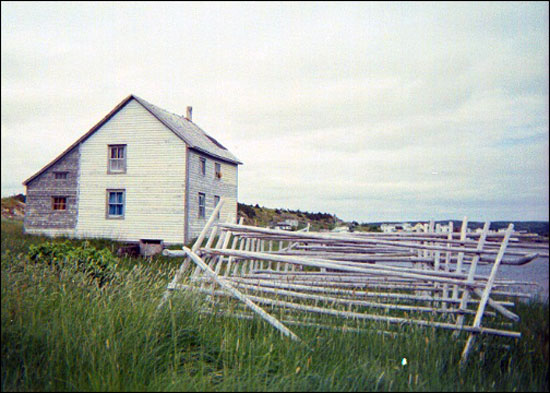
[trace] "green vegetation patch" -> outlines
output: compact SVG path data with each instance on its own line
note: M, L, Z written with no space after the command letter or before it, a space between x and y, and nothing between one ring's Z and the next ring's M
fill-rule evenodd
M75 246L67 241L59 243L46 242L30 246L28 254L30 260L36 263L45 263L58 271L70 268L80 271L89 277L101 287L115 278L116 266L118 261L112 254L110 250L106 248L99 250L91 246L86 242L81 246Z

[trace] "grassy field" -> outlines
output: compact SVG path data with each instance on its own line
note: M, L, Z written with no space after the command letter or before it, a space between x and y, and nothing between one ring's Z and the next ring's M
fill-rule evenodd
M22 235L21 223L3 219L1 244L2 288L2 391L205 391L335 391L548 391L548 357L549 311L548 303L535 302L517 305L515 311L521 315L521 340L484 337L472 352L466 368L459 372L458 363L465 336L453 339L449 332L407 327L407 333L394 338L372 333L348 333L293 327L308 345L300 345L282 337L272 328L259 320L245 321L197 313L198 308L206 306L200 299L180 294L172 297L169 305L157 312L156 307L178 263L164 258L150 259L119 259L116 269L117 281L100 288L77 270L56 271L47 265L31 263L28 256L28 246L44 242L44 237ZM93 240L91 245L116 250L116 245L109 241ZM402 358L407 358L409 364L402 366ZM73 240L76 246L83 241Z

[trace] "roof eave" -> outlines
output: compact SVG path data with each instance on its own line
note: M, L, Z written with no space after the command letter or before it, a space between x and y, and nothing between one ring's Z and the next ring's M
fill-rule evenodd
M237 165L243 165L243 163L237 159L238 160L235 160L217 155L208 151L192 145L188 144L189 148L196 151L201 153L226 162Z

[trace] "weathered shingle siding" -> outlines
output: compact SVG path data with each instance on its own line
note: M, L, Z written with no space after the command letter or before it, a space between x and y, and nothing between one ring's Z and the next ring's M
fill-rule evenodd
M79 154L79 147L77 146L44 172L27 184L26 205L24 223L24 231L30 233L37 233L52 234L62 232L69 235L76 226L78 202ZM52 196L67 197L67 205L65 211L54 211L52 207ZM67 179L55 179L55 172L67 172Z
M237 213L237 180L238 169L237 165L214 159L209 156L189 149L189 190L188 211L189 215L188 228L188 241L198 236L212 212L214 208L214 196L217 195L226 199L220 215L220 221L225 222L235 222ZM206 197L206 213L204 218L199 218L199 193L204 193ZM206 158L206 172L203 177L200 166L200 157ZM221 169L222 177L219 179L215 177L215 163L221 164Z
M161 239L168 243L182 243L184 239L184 208L186 161L186 144L133 99L84 142L81 147L81 174L77 232L79 237L104 237L120 240ZM127 169L125 174L107 174L108 146L114 144L126 144L126 165ZM124 219L106 219L107 200L107 189L125 189L125 208Z

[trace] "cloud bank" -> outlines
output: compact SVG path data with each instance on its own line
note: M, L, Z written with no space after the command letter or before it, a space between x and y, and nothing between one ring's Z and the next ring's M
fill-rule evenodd
M369 221L462 218L465 214L476 220L548 220L549 60L548 3L266 3L148 3L48 4L2 3L2 196L23 190L21 182L46 164L92 126L128 94L134 93L161 107L182 114L188 104L194 107L194 121L224 144L244 162L239 172L239 201L246 203L334 213L347 220Z

